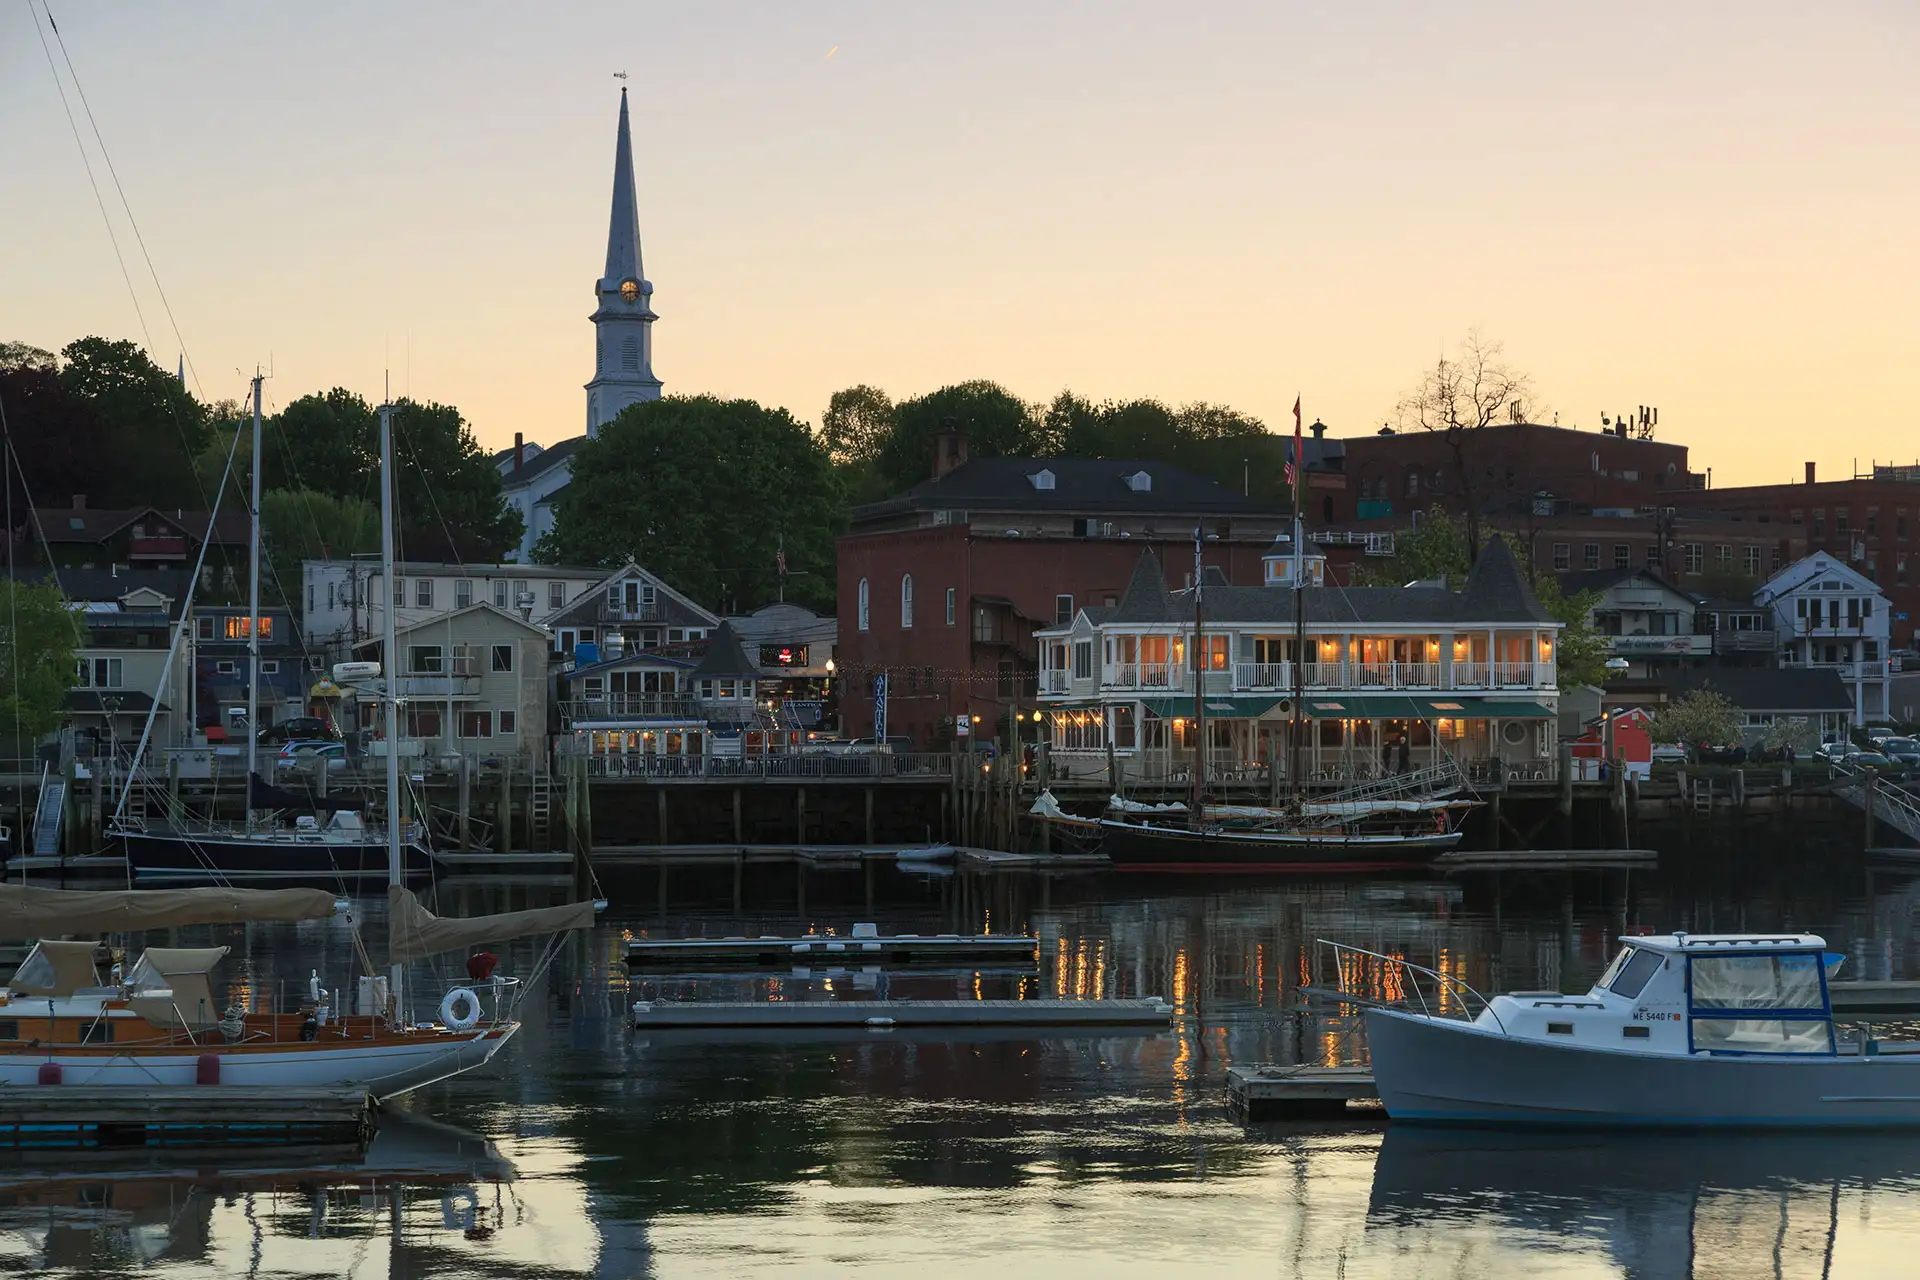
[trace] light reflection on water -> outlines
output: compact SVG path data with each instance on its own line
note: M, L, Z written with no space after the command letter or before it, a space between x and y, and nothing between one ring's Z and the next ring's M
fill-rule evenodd
M1862 977L1915 975L1915 896L1905 883L1799 868L1693 881L1645 874L1443 882L1145 884L1115 875L1042 884L1018 875L954 886L885 878L876 907L809 887L810 917L731 917L727 888L702 912L695 883L676 914L707 934L780 932L869 918L903 930L1030 926L1042 936L1040 972L889 976L891 995L1168 996L1181 1012L1172 1034L961 1039L844 1031L799 1044L763 1034L631 1033L620 1014L635 997L870 994L870 974L628 976L617 962L624 928L651 927L652 886L614 887L612 918L568 947L531 998L525 1028L491 1069L403 1099L369 1152L118 1158L30 1155L0 1162L0 1271L82 1275L643 1276L896 1274L1100 1277L1182 1274L1289 1276L1851 1277L1907 1274L1920 1223L1920 1140L1897 1136L1690 1137L1451 1134L1364 1124L1236 1126L1223 1111L1222 1075L1236 1061L1352 1061L1361 1050L1351 1020L1295 1012L1303 985L1333 985L1332 959L1311 942L1325 936L1437 966L1479 988L1581 987L1599 972L1623 926L1822 930ZM304 987L310 968L343 985L352 949L338 922L243 930L180 930L176 943L232 942L235 977L263 995ZM458 972L457 958L413 979L429 1000ZM475 887L453 911L500 909L500 891ZM538 947L513 947L507 965L525 973ZM367 933L378 955L380 912L369 903Z

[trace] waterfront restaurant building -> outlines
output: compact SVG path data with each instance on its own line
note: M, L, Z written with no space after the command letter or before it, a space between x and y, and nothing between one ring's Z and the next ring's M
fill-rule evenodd
M1272 783L1285 780L1296 661L1304 684L1301 771L1305 782L1337 785L1435 764L1450 756L1473 774L1548 778L1553 768L1557 730L1556 656L1561 625L1541 606L1503 540L1490 540L1459 592L1442 582L1401 587L1308 586L1295 593L1293 556L1284 539L1269 553L1266 587L1233 587L1209 574L1202 590L1201 692L1205 705L1209 782ZM1143 554L1124 596L1112 607L1080 607L1068 625L1041 630L1040 704L1051 726L1051 769L1077 777L1106 771L1109 745L1121 777L1139 782L1190 779L1196 748L1193 653L1195 606L1191 590L1169 590L1158 561ZM1295 599L1304 603L1304 650L1295 652ZM1314 554L1304 563L1308 584L1325 580Z

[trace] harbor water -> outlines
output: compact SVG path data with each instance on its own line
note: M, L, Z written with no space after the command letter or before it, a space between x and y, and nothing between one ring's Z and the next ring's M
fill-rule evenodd
M1481 989L1583 988L1603 969L1622 930L1803 929L1823 933L1856 978L1920 977L1920 872L1801 842L1780 850L1670 848L1657 869L1521 870L1448 877L1193 880L1109 873L883 871L876 878L784 868L749 888L738 914L727 877L676 872L663 920L660 887L646 877L606 886L613 903L597 931L562 942L523 1003L524 1029L487 1070L409 1095L388 1109L371 1150L0 1154L0 1270L58 1276L657 1277L729 1276L1114 1277L1888 1277L1914 1274L1920 1237L1920 1140L1910 1135L1553 1135L1427 1131L1370 1119L1242 1125L1227 1112L1223 1074L1234 1063L1355 1061L1365 1050L1350 1019L1298 1011L1300 986L1333 981L1314 939L1333 938L1436 967ZM1173 1031L1143 1034L633 1032L623 1014L635 999L863 996L1165 996L1177 1006ZM1032 931L1042 939L1038 972L632 974L620 962L628 933L783 934L871 919L889 931ZM345 922L180 931L178 941L230 943L229 995L256 1002L295 998L316 968L330 987L350 981L353 951ZM475 881L437 887L436 909L463 914L539 903L565 891ZM417 1000L432 1003L460 974L460 959L412 973ZM503 955L507 971L533 972L545 947L536 940ZM365 903L363 928L378 948L381 904Z

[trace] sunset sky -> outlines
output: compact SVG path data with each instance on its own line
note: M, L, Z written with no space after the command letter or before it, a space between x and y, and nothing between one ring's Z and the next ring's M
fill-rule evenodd
M1796 479L1807 458L1827 477L1920 454L1920 6L1898 3L1696 5L1108 3L565 5L78 5L55 0L54 12L206 397L240 397L253 364L272 364L269 407L340 383L377 398L389 365L395 391L458 404L490 446L583 431L594 284L604 255L618 87L629 72L646 271L656 286L655 369L669 392L752 396L815 423L834 389L866 381L902 397L982 376L1036 401L1057 393L1225 402L1283 427L1296 392L1339 435L1376 429L1417 372L1473 328L1504 343L1563 425L1597 428L1601 413L1658 404L1661 437L1687 444L1718 485ZM83 333L144 338L27 6L0 8L0 208L5 209L0 336L54 348ZM157 361L171 369L180 349L69 82L68 95L121 241Z

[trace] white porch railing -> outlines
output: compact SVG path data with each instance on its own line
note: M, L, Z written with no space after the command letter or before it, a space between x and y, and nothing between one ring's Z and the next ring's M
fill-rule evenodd
M1185 664L1168 663L1120 663L1109 665L1104 671L1103 687L1121 689L1171 690L1183 688L1187 685Z
M1400 689L1437 687L1439 678L1439 664L1422 662L1407 663L1397 662L1353 664L1353 686L1359 688Z
M1235 685L1237 689L1255 691L1285 691L1291 689L1293 678L1292 664L1287 662L1272 663L1238 663L1235 669Z

